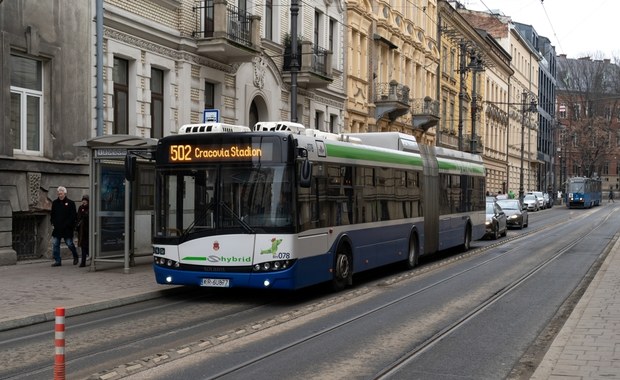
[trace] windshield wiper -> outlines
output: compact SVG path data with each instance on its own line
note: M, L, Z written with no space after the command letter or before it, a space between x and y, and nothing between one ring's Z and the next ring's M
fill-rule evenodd
M251 226L247 223L233 211L233 209L224 202L220 201L219 205L224 209L228 211L241 226L245 229L247 233L252 234L256 233L255 232Z
M199 221L201 221L205 219L209 211L213 209L214 203L211 201L204 209L204 211L197 216L192 222L183 232L179 239L182 242L186 240L189 235L194 229L194 228L198 222Z

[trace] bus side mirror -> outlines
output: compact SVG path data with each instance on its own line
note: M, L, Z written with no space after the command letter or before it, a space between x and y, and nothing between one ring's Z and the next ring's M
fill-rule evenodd
M299 182L300 186L304 188L308 188L311 187L312 167L312 165L310 161L306 158L302 163L301 165Z
M131 155L127 154L125 158L125 179L130 182L135 180L136 171L137 165L137 160L136 156Z

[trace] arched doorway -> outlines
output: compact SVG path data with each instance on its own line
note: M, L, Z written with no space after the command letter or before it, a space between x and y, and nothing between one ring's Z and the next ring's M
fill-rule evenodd
M249 127L252 128L257 122L262 121L270 121L269 114L265 100L262 96L258 95L259 96L255 96L250 105L248 117Z

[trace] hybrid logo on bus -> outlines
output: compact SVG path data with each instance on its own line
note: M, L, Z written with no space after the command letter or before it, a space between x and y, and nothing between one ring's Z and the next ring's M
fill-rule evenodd
M251 261L251 257L228 257L213 255L211 255L206 258L206 261L213 263L250 263Z

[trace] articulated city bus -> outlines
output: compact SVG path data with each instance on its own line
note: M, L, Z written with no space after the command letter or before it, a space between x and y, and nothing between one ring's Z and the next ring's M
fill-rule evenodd
M336 290L351 285L355 273L397 262L411 269L417 264L419 256L458 246L468 249L471 241L482 237L485 229L485 174L481 157L467 153L418 144L412 136L398 133L332 134L305 128L299 124L284 122L262 122L252 128L218 123L184 125L178 134L160 139L156 149L156 191L154 251L154 269L157 283L220 287L247 287L291 290L330 281Z

